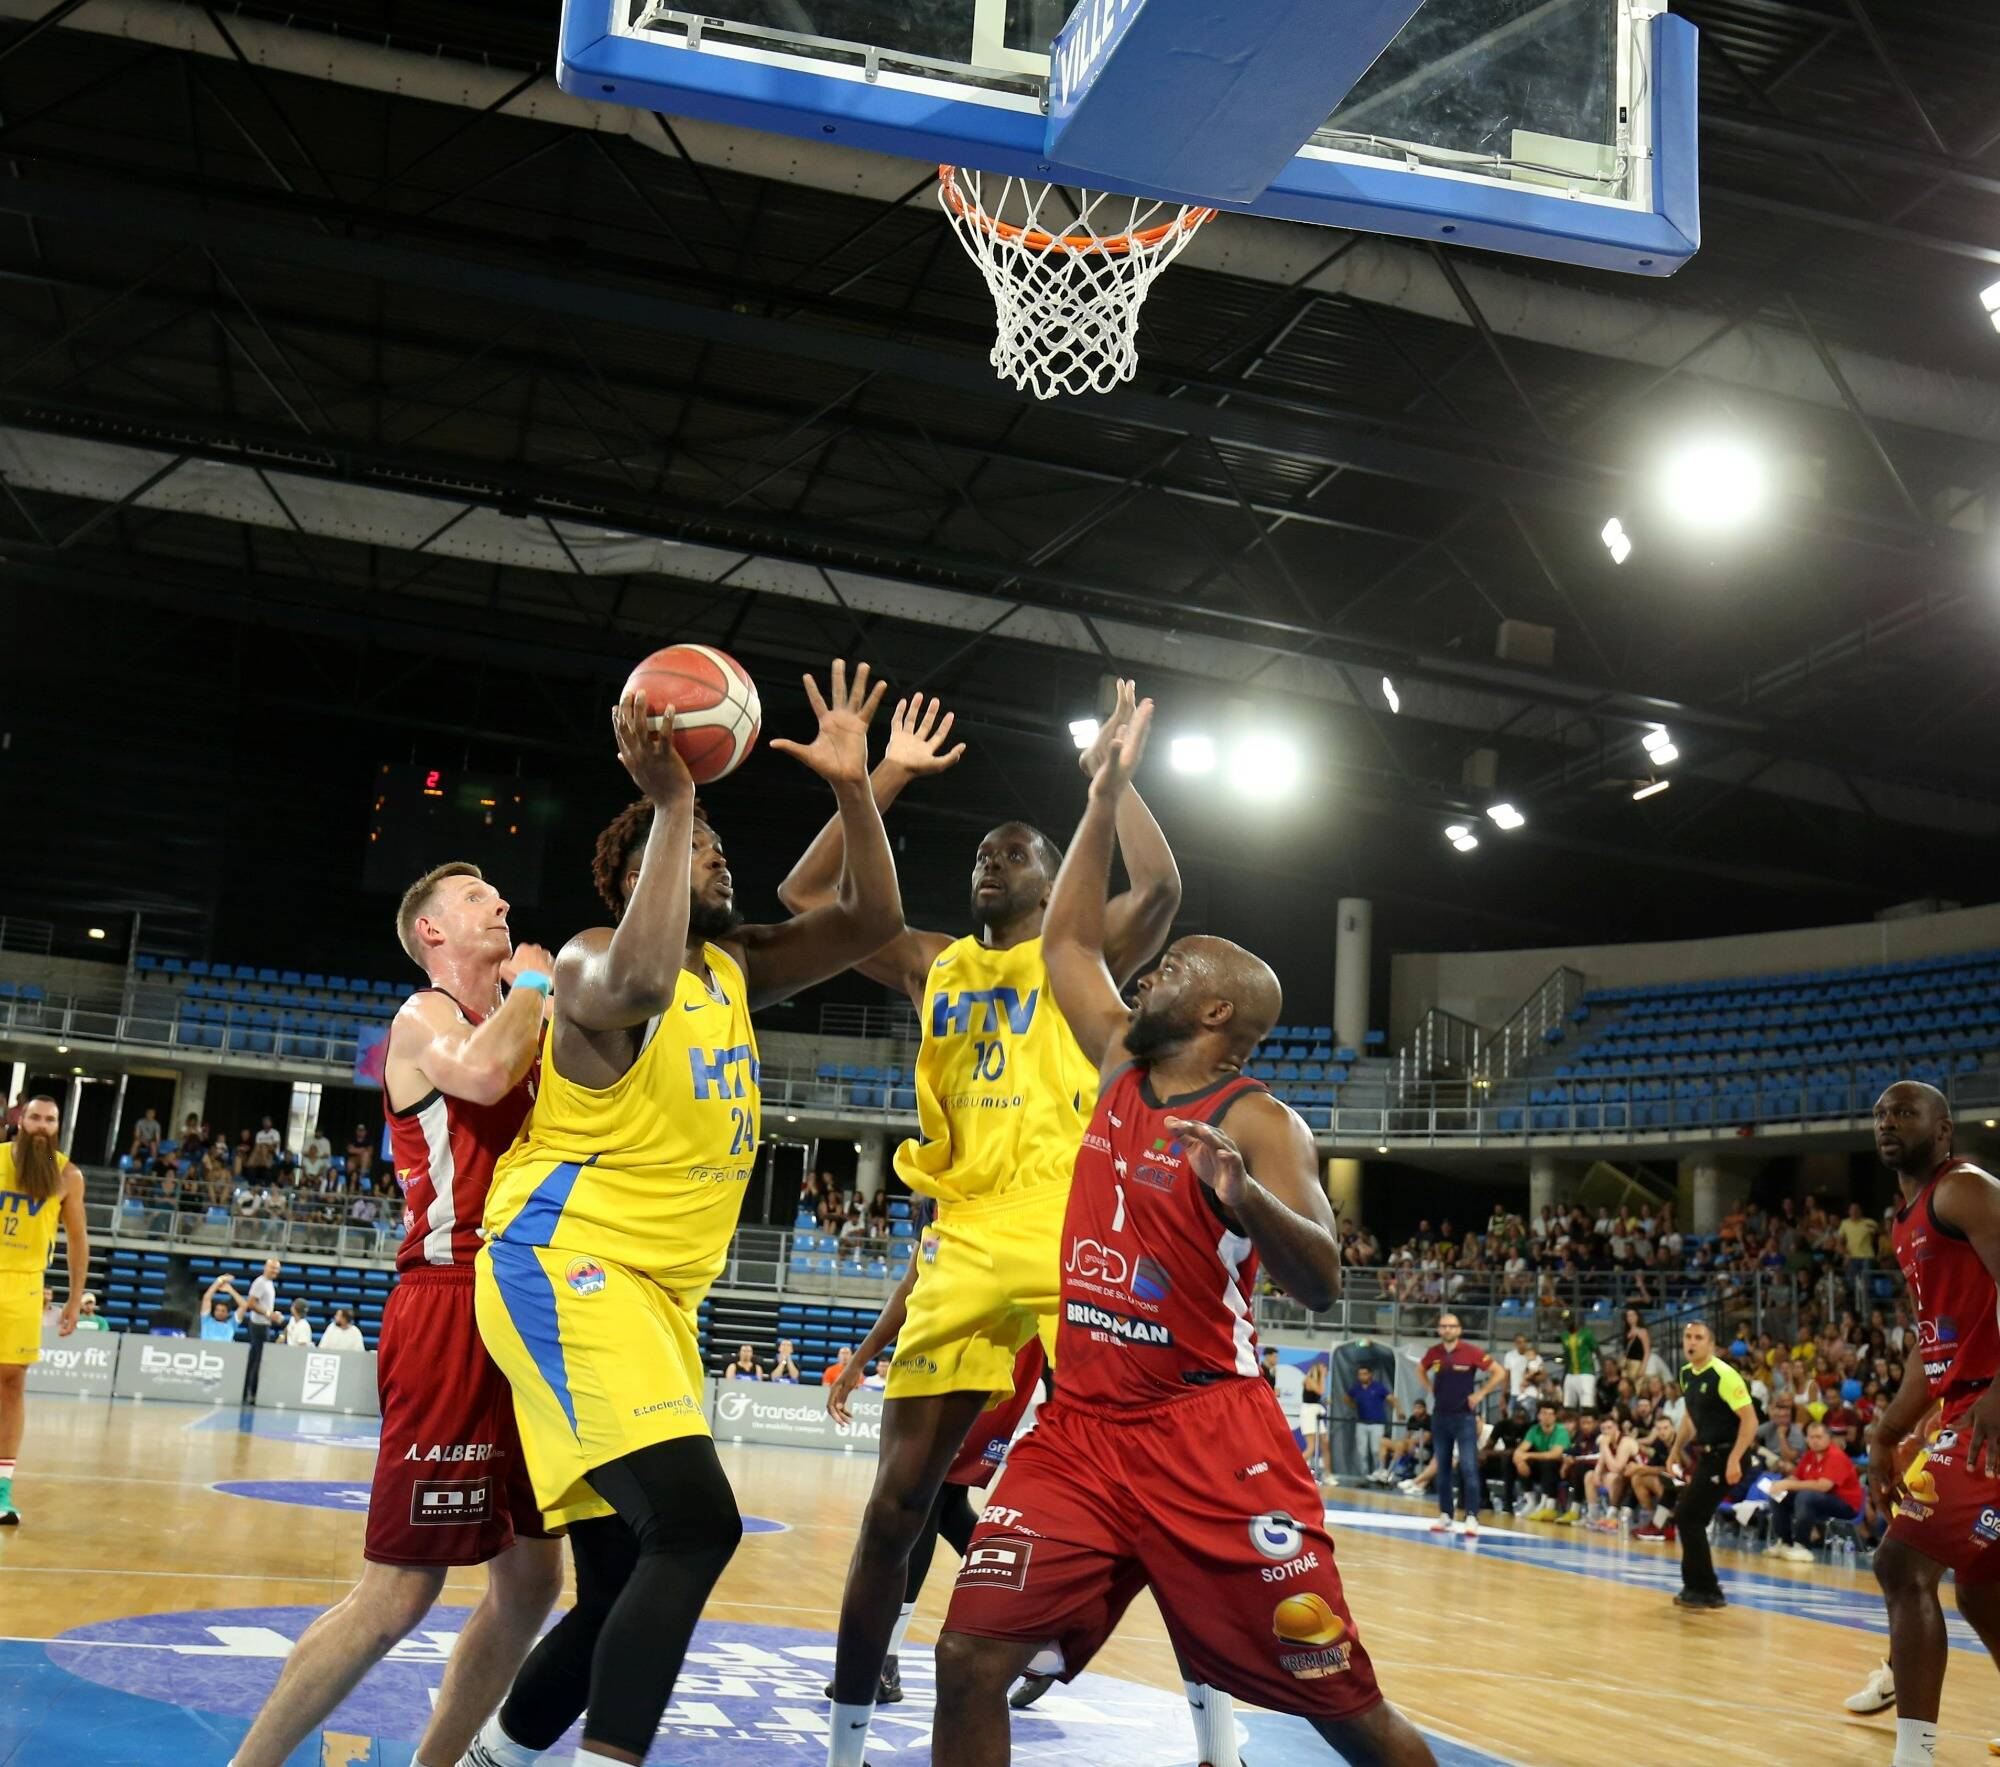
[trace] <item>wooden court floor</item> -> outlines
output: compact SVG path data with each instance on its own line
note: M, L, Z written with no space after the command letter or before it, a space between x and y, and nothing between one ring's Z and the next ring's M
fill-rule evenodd
M0 1767L82 1762L221 1767L299 1625L345 1590L357 1567L374 1420L287 1413L238 1414L167 1404L35 1397L16 1492L26 1525L0 1535ZM1893 1749L1892 1714L1859 1721L1839 1705L1883 1653L1878 1602L1867 1574L1719 1554L1733 1606L1713 1616L1677 1612L1674 1550L1525 1524L1470 1545L1432 1539L1421 1504L1370 1495L1336 1495L1335 1543L1357 1621L1388 1695L1437 1738L1441 1761L1559 1767L1656 1761L1883 1765ZM820 1759L818 1698L856 1518L873 1471L870 1457L733 1445L722 1452L744 1512L783 1527L747 1537L708 1612L713 1626L682 1742L664 1739L652 1759L697 1767ZM1177 1675L1158 1611L1143 1597L1097 1663L1096 1703L1073 1701L1077 1722L1032 1747L1017 1721L1017 1759L1178 1764L1193 1759ZM403 1766L460 1612L417 1636L364 1687L336 1740L296 1760ZM1940 1762L1982 1762L2000 1727L2000 1680L1956 1617ZM1297 1726L1246 1712L1245 1758L1256 1767L1334 1758ZM927 1681L878 1733L877 1764L927 1760ZM941 1546L911 1638L928 1644L946 1610L954 1558ZM470 1571L452 1578L444 1602L462 1609L477 1599L482 1576Z

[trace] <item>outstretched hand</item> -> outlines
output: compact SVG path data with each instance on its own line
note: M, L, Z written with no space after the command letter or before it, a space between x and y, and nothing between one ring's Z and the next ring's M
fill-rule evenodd
M886 681L869 688L870 666L865 663L858 665L850 686L845 659L836 659L831 666L832 701L823 696L813 675L803 677L807 697L818 721L818 733L808 745L782 738L770 739L769 748L792 755L833 785L867 781L867 729L886 690Z
M1199 1180L1214 1192L1217 1200L1225 1208L1234 1207L1243 1197L1251 1181L1247 1166L1239 1149L1230 1137L1212 1124L1169 1116L1164 1125L1185 1143L1189 1165Z
M1120 678L1117 682L1113 709L1102 722L1095 738L1079 755L1079 764L1086 778L1094 778L1101 767L1114 739L1131 719L1136 709L1136 686L1133 680Z
M939 699L918 693L897 703L891 722L883 761L913 777L939 773L955 765L965 753L966 745L963 741L947 750L944 746L949 738L956 714L943 711Z
M693 795L693 779L673 743L675 708L670 705L657 715L652 713L644 690L633 690L612 711L619 759L642 794L657 806L668 805L682 793Z
M1093 800L1108 797L1115 801L1129 786L1145 753L1155 704L1149 698L1140 702L1129 719L1123 723L1110 740L1102 762L1093 776L1090 791Z

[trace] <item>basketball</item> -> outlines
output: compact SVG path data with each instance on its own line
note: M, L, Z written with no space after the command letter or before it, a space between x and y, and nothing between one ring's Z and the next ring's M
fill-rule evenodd
M683 642L662 648L643 660L630 674L620 698L641 690L655 717L670 705L675 708L674 745L697 785L719 781L740 766L754 747L761 725L761 703L754 682L735 659L717 648Z

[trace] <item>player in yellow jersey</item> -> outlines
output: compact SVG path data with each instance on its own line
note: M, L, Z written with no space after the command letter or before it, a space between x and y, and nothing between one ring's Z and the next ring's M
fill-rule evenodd
M83 1174L59 1151L60 1111L55 1099L36 1095L23 1105L16 1139L0 1145L0 1526L20 1525L12 1498L12 1481L25 1427L25 1384L27 1368L39 1359L45 1273L59 1222L66 1236L69 1273L68 1299L61 1312L60 1335L74 1332L89 1274Z
M917 1275L886 1387L877 1473L843 1594L829 1735L830 1767L859 1767L877 1695L900 1699L900 1685L880 1680L885 1658L899 1648L907 1561L973 1419L1013 1391L1016 1354L1038 1330L1053 1355L1062 1223L1073 1165L1096 1098L1098 1076L1054 1004L1041 947L1042 916L1061 860L1053 841L1025 823L1007 822L985 835L973 860L970 911L979 932L963 938L910 930L856 965L860 972L909 994L923 1029L916 1076L920 1134L898 1148L895 1169L911 1189L938 1199L937 1219L920 1241ZM1107 907L1107 959L1122 986L1163 943L1181 899L1178 873L1161 829L1136 794L1124 794L1116 828L1131 887ZM898 705L887 750L872 782L877 803L886 808L912 779L954 766L964 747L947 748L952 720L918 698ZM842 850L839 825L825 829L778 892L785 906L802 910L823 897ZM1080 762L1089 777L1135 706L1134 684L1120 681L1115 711Z
M671 741L671 712L650 732L641 696L614 713L620 758L644 795L599 837L593 874L617 925L581 933L560 954L534 1112L494 1174L475 1274L481 1338L510 1383L528 1470L549 1522L569 1524L578 1603L530 1654L504 1704L465 1758L468 1767L522 1767L553 1746L588 1700L580 1760L642 1761L654 1737L702 1606L740 1539L741 1523L704 1416L696 1308L723 1266L755 1157L759 1131L758 1058L750 1014L844 969L903 930L893 857L868 785L867 728L883 689L834 662L831 706L806 678L819 732L810 745L775 740L833 787L848 855L835 899L778 925L743 926L726 860Z

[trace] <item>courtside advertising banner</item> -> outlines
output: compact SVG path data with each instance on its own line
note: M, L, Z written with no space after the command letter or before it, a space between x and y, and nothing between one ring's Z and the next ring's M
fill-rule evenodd
M803 1446L874 1453L879 1450L882 1397L880 1391L856 1390L847 1401L853 1424L840 1426L827 1414L825 1388L774 1383L718 1380L709 1378L710 1413L715 1436L720 1440Z
M321 1350L304 1346L268 1345L260 1369L256 1402L257 1408L317 1410L350 1414L379 1415L375 1353Z
M248 1344L232 1341L207 1341L177 1337L142 1337L127 1334L121 1338L113 1389L115 1396L210 1404L238 1404L242 1399L249 1352Z
M120 1338L111 1332L79 1330L67 1338L60 1338L53 1327L45 1328L42 1335L40 1360L27 1368L26 1390L39 1393L66 1393L108 1397L112 1393Z

